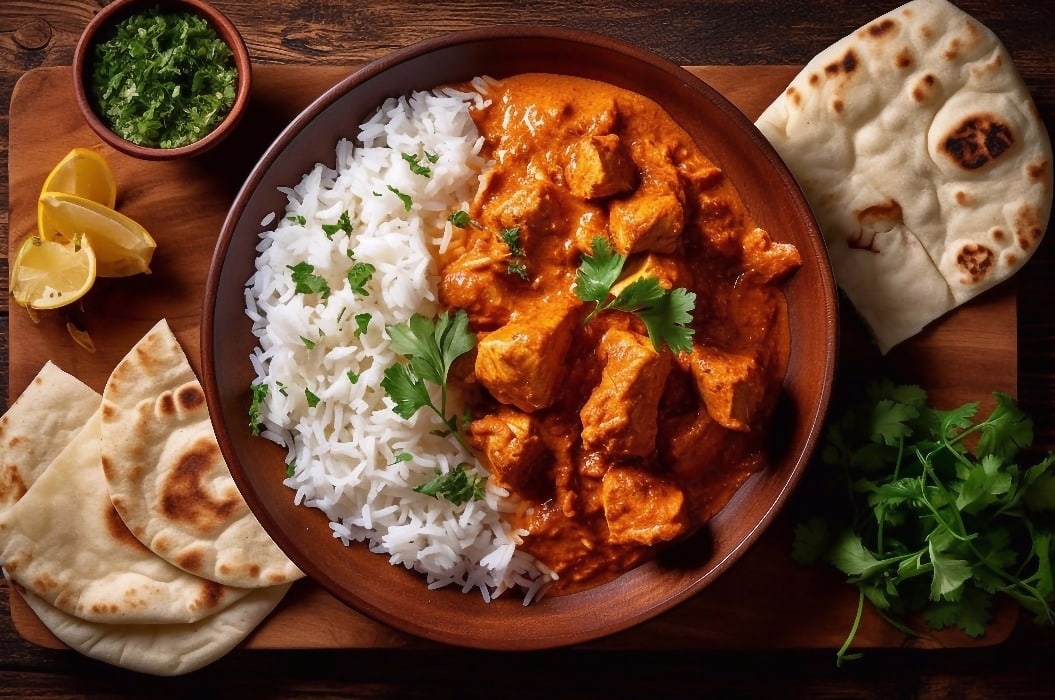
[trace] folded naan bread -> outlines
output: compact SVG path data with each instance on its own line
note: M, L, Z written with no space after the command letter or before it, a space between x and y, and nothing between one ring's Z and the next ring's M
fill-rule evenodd
M204 393L187 358L165 319L157 323L114 369L103 391L102 460L111 500L132 533L154 553L183 570L226 585L242 587L271 586L290 582L303 576L259 524L239 492L217 444Z
M229 587L185 572L149 551L130 533L112 505L100 462L101 407L72 439L16 503L0 515L0 562L11 579L44 601L69 614L92 622L134 624L193 623L220 611L246 595L250 589Z
M756 124L790 167L813 209L826 239L837 281L871 329L883 353L950 310L1011 276L1031 258L1046 229L1052 205L1052 148L1046 129L1009 53L993 32L946 0L914 0L883 15L817 54L758 119Z
M0 420L0 513L10 507L26 493L29 487L97 410L101 401L100 395L82 382L48 361Z
M197 622L181 624L111 624L85 621L62 611L25 590L20 590L28 605L54 635L74 650L96 660L139 672L162 676L178 676L197 670L222 657L244 640L279 603L292 584L252 590L237 603Z

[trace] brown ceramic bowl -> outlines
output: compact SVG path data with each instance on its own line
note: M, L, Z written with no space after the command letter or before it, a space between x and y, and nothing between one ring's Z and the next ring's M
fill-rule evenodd
M251 82L251 62L244 40L232 22L216 8L201 0L116 0L103 8L89 23L81 35L75 48L73 67L75 97L79 108L92 130L106 143L118 151L137 158L149 160L168 160L199 155L215 146L231 132L242 118L249 101ZM99 114L89 88L92 71L92 52L96 43L107 40L117 22L156 6L163 12L188 12L204 17L231 50L238 76L234 102L226 117L204 136L192 143L183 146L170 148L151 147L134 143L116 134Z
M220 445L243 494L265 528L299 566L338 599L372 617L404 631L439 642L488 649L534 649L579 643L625 629L665 611L712 583L757 540L795 486L813 450L828 406L837 353L837 297L826 250L810 210L788 170L749 120L718 93L686 71L643 50L598 35L550 28L503 26L454 34L414 45L364 67L333 86L298 116L263 155L232 205L215 250L203 307L202 347L205 387ZM423 577L396 566L362 546L345 547L333 538L321 511L293 505L293 492L282 484L285 452L270 441L250 435L247 418L253 374L248 358L255 344L244 308L244 288L254 270L255 247L265 214L284 211L285 199L277 188L294 184L317 162L332 163L335 144L388 97L487 74L497 77L534 71L568 74L601 80L645 94L666 108L734 182L756 220L778 238L798 245L805 263L786 285L792 336L790 363L773 438L774 462L770 469L752 476L709 526L656 559L598 587L568 595L547 597L525 608L517 595L508 594L490 603L451 588L428 591Z

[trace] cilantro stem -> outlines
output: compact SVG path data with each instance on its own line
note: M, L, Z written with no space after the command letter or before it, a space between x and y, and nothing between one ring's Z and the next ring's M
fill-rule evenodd
M848 635L843 644L837 652L836 657L836 666L840 668L844 660L855 660L861 658L861 653L848 654L847 653L858 631L862 619L865 600L865 595L863 590L858 589L858 603L855 617Z

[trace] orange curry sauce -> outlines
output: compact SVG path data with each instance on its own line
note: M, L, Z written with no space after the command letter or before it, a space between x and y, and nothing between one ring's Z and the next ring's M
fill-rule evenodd
M686 536L715 515L749 475L764 466L762 443L786 367L789 343L785 300L778 283L801 264L796 248L775 242L751 220L732 184L657 104L637 94L595 81L547 74L521 74L489 85L490 105L473 113L494 165L472 206L464 243L443 260L439 297L447 307L466 309L479 344L455 369L474 411L469 438L494 478L525 504L515 523L531 532L522 546L560 575L550 594L570 592L607 581L653 555L664 544ZM640 319L629 313L608 310L583 323L593 306L575 295L576 271L598 235L627 260L623 277L654 276L664 288L682 287L696 293L692 352L655 351ZM520 255L515 255L499 232L517 226Z

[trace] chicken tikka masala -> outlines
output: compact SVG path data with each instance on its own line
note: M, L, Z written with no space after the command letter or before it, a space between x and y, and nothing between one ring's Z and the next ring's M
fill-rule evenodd
M718 512L748 476L765 466L764 439L787 365L790 333L781 281L801 264L795 246L776 242L750 218L733 184L661 107L641 95L602 82L548 74L524 74L488 83L487 104L473 113L493 163L472 205L463 241L442 260L440 299L445 306L466 310L479 343L456 372L473 410L468 438L492 476L523 504L515 523L530 533L520 546L560 575L550 593L566 593L607 581L655 554L665 544L689 535ZM590 316L594 306L576 295L577 271L599 240L626 261L612 294L636 280L653 277L664 290L682 289L696 296L691 315L691 343L676 350L653 339L639 314L611 311Z

